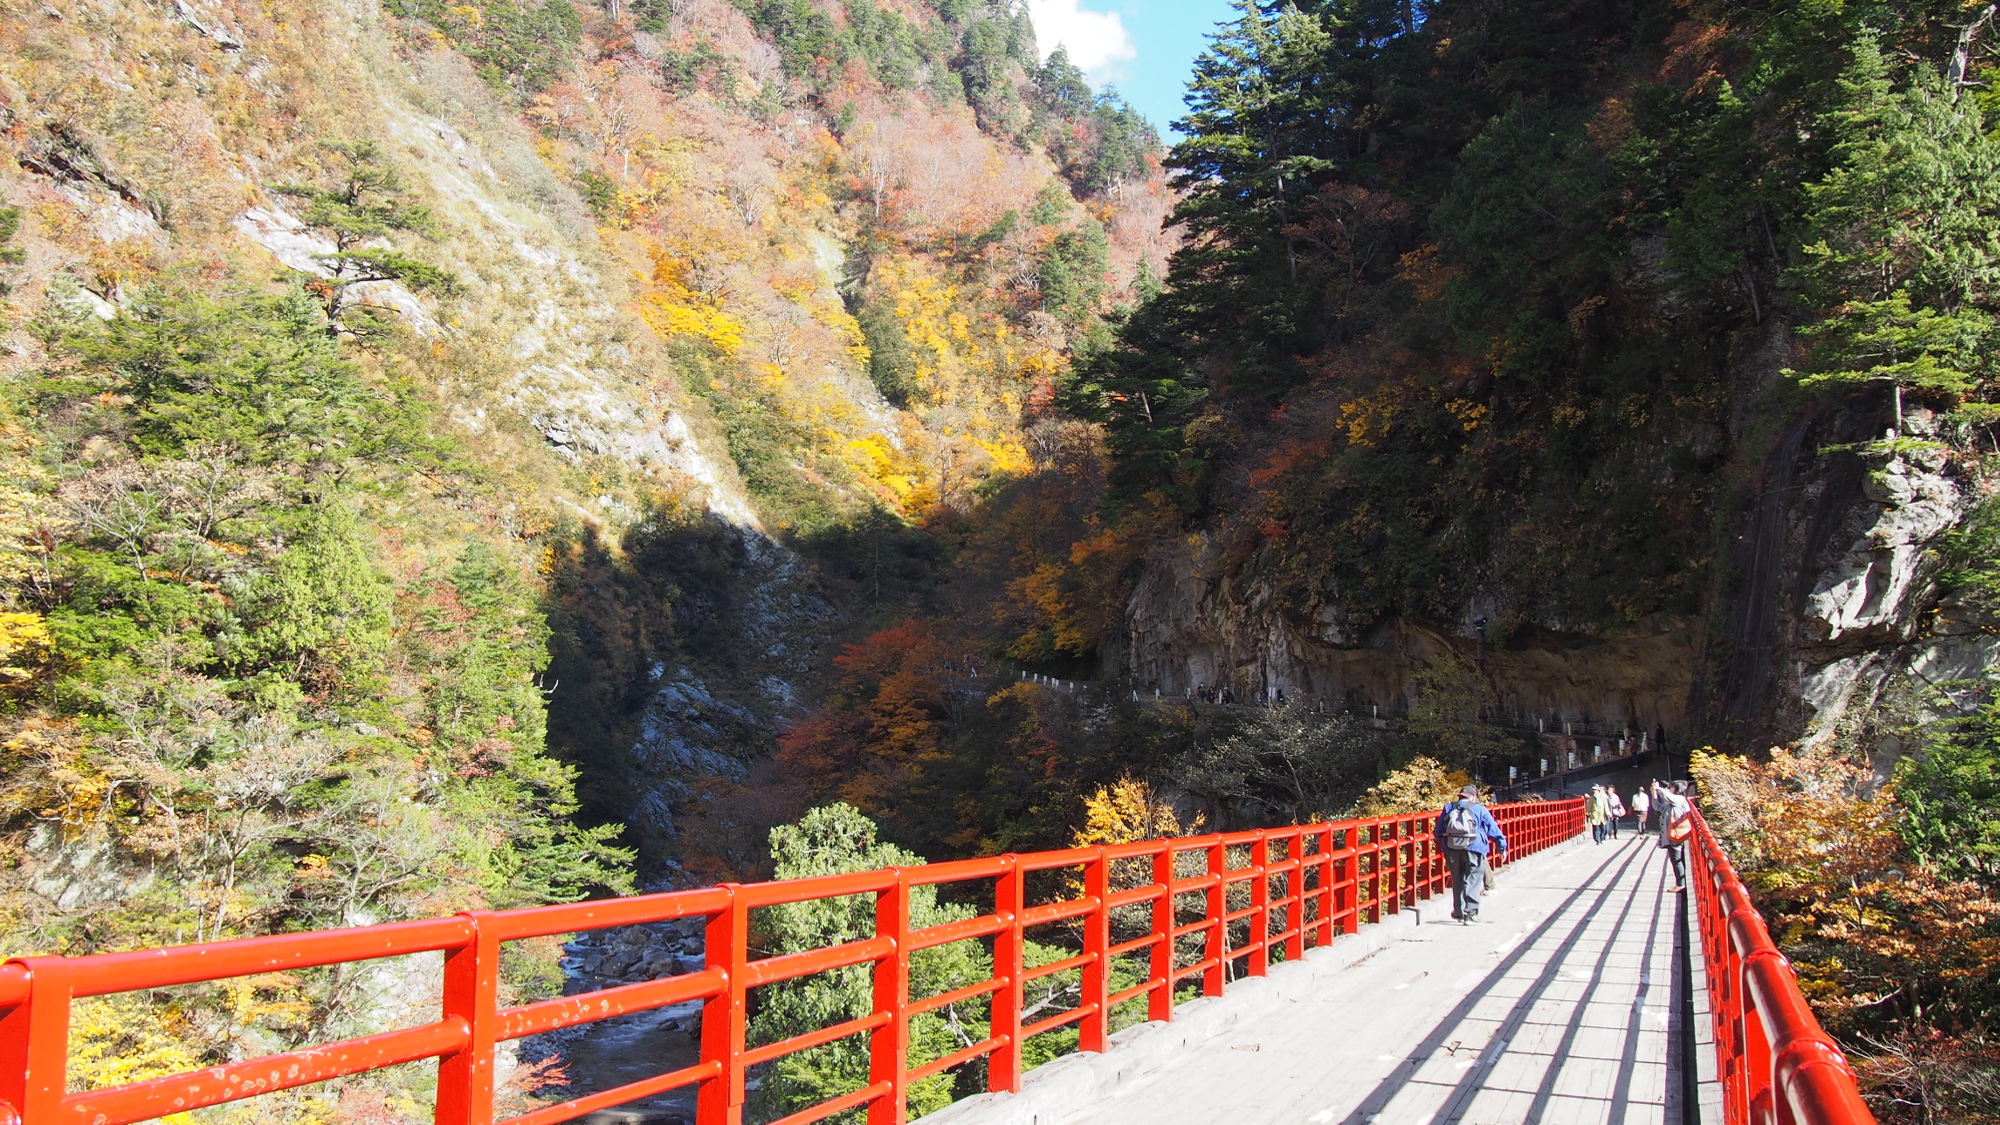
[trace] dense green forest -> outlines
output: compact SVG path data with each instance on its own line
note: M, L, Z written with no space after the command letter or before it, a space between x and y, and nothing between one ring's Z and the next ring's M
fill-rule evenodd
M1356 4L1327 15L1246 16L1201 64L1191 89L1190 137L1172 153L1191 245L1176 256L1163 293L1064 389L1069 405L1108 427L1113 504L1193 521L1224 512L1238 535L1279 541L1264 555L1302 611L1325 603L1359 622L1402 609L1444 615L1479 584L1523 592L1496 633L1541 616L1610 621L1698 610L1728 494L1725 429L1780 425L1795 412L1887 398L1937 408L1959 444L1984 421L1993 208L1985 86L1954 67L1958 8L1556 5L1501 12L1434 4L1412 28L1407 6ZM1731 384L1731 353L1753 345L1769 321L1799 330L1783 378L1746 394Z
M1184 142L1171 153L1188 240L1153 299L1064 388L1064 403L1107 427L1109 504L1124 518L1203 526L1229 539L1302 615L1331 612L1360 625L1399 612L1449 620L1475 591L1506 591L1492 628L1498 644L1557 620L1584 626L1713 613L1750 478L1729 448L1759 453L1801 418L1847 416L1850 444L1819 456L1861 458L1876 473L1897 457L1949 457L1984 496L2000 245L1990 12L1955 4L1354 4L1248 9L1196 69ZM1716 757L1703 771L1730 839L1828 1021L1855 1053L1884 1120L1991 1120L1996 920L1992 801L2000 776L1985 678L1934 690L1902 720L1908 755L1887 781L1853 742L1773 754L1770 765ZM1944 554L1945 583L1971 606L1992 606L1982 513ZM1916 733L1919 713L1964 718Z

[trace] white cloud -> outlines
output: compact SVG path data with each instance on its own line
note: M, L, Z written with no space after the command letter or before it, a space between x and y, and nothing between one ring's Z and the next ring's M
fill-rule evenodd
M1100 82L1112 77L1119 65L1136 59L1137 51L1119 13L1091 11L1080 6L1080 0L1027 0L1027 6L1035 31L1038 48L1045 59L1058 45L1066 48L1071 60L1091 78Z

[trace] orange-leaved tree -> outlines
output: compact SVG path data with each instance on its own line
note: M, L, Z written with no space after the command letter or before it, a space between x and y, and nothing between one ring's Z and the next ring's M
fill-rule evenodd
M895 824L909 812L906 796L925 769L949 759L947 738L953 706L953 681L963 679L963 662L925 622L905 621L847 646L833 661L838 677L824 707L797 722L781 735L777 758L790 780L807 788L816 802L843 800L870 817Z
M1774 747L1766 763L1697 750L1691 769L1701 785L1703 813L1741 873L1824 1025L1848 1046L1871 1103L1884 1120L1935 1121L1991 1120L1991 1098L1980 1094L2000 1071L2000 1052L1987 1040L1987 1030L2000 1008L2000 899L1980 883L1946 877L1908 852L1898 827L1905 814L1893 784L1881 784L1868 764L1827 748L1791 751Z

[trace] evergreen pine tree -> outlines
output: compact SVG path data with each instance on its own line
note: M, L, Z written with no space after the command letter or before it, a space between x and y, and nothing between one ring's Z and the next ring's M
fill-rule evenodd
M1806 188L1808 234L1800 275L1809 301L1828 311L1823 319L1803 330L1810 352L1809 364L1798 372L1807 385L1879 381L1952 394L1971 393L1990 375L1993 319L1988 310L2000 272L2000 146L1986 133L1976 100L1955 97L1935 68L1916 63L1906 89L1894 90L1891 68L1875 36L1860 39L1841 85L1847 101L1827 122L1836 137L1829 174Z

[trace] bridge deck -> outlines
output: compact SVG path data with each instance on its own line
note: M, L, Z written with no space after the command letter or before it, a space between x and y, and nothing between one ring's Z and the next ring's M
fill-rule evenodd
M1421 924L1391 918L1376 948L1358 963L1329 970L1313 963L1273 969L1273 985L1288 972L1297 976L1270 992L1228 996L1205 1004L1246 1006L1218 1035L1183 1043L1153 1064L1112 1051L1054 1065L1105 1069L1089 1105L1003 1107L1001 1100L940 1115L963 1125L1034 1119L1041 1125L1193 1125L1227 1121L1346 1125L1585 1123L1593 1125L1677 1125L1692 1120L1668 1094L1676 897L1655 837L1626 835L1614 842L1574 841L1505 869L1478 926L1449 922L1447 898L1420 905ZM1703 1072L1713 1071L1712 1050L1704 1033L1694 1055ZM1697 974L1697 1031L1708 1028ZM1714 1084L1707 1082L1700 1100L1714 1102ZM1022 1100L1034 1101L1032 1075ZM1150 1050L1135 1039L1135 1055Z

